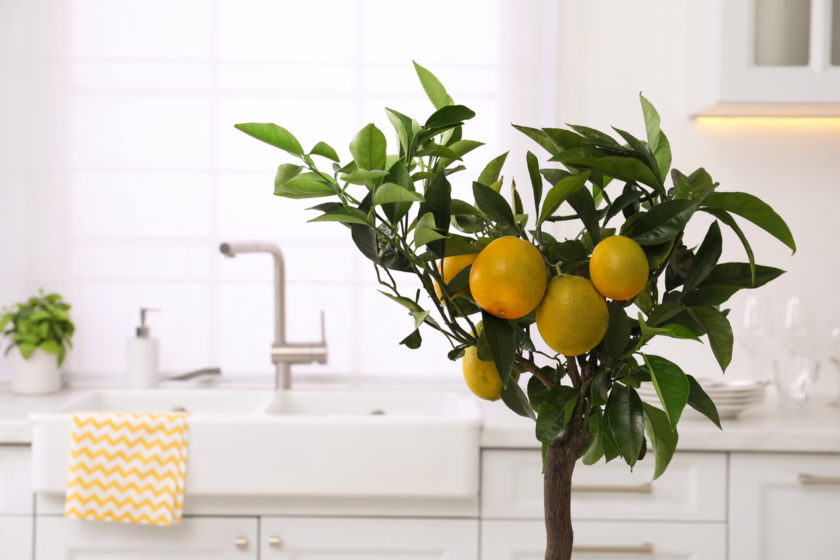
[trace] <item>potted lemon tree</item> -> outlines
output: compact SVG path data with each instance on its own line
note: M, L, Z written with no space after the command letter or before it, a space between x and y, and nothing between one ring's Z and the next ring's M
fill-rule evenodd
M41 290L38 296L34 296L9 308L4 308L0 320L0 332L10 340L4 354L10 356L12 372L11 387L14 393L31 394L50 393L58 390L60 386L60 368L65 358L67 347L72 347L71 341L74 330L74 326L69 316L70 305L64 302L59 294L45 294Z
M724 191L702 167L687 175L671 168L671 149L655 108L641 95L644 138L616 128L612 135L584 126L536 128L515 126L542 148L548 164L529 151L525 158L535 207L525 210L516 182L504 183L501 173L507 153L492 159L475 179L457 187L453 175L463 171L462 157L482 144L463 136L464 124L475 112L454 102L442 84L427 69L415 64L418 77L435 109L423 123L391 108L385 109L397 137L392 145L373 123L363 127L349 145L352 161L341 162L335 150L322 141L306 151L290 131L271 123L239 123L236 128L287 153L294 161L278 165L273 194L292 199L323 198L311 222L337 222L345 226L355 245L370 260L384 295L408 311L407 333L400 343L414 350L422 345L422 331L436 331L450 342L449 359L461 361L466 384L480 398L501 401L515 413L535 420L535 436L543 448L547 560L568 560L572 554L571 477L578 460L586 464L621 459L631 467L647 456L655 461L655 478L665 471L678 444L678 422L686 405L692 407L721 427L716 408L697 380L669 358L651 353L645 347L657 336L707 343L723 371L732 358L733 335L724 305L738 290L759 288L784 272L758 263L738 219L750 221L795 251L795 242L784 220L765 203L749 193ZM722 262L722 226L731 230L743 245L745 262ZM686 225L700 215L710 223L703 239L687 239ZM559 240L548 226L555 222L577 224L573 237ZM660 400L656 405L642 401L636 389L651 382ZM423 290L404 294L405 277L418 279Z

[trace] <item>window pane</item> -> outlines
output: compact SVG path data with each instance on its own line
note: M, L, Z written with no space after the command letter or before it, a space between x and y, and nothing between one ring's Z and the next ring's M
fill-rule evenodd
M755 64L761 66L803 66L809 63L810 25L811 0L756 0L755 9Z

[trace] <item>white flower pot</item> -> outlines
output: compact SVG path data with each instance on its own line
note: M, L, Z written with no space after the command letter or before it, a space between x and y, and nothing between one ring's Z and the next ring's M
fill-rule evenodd
M12 374L11 381L12 392L20 394L39 394L57 392L60 387L60 375L57 356L37 347L28 360L24 358L16 347L10 353Z

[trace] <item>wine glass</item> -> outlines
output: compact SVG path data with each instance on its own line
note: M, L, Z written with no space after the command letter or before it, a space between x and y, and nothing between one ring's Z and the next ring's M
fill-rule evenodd
M746 350L749 360L752 376L760 375L766 371L767 349L769 344L770 330L767 323L766 311L759 304L759 300L754 295L747 298L741 325L741 331L736 339L741 346Z
M779 351L773 362L775 381L780 397L788 403L805 403L810 401L819 374L821 363L815 356L812 318L803 308L800 297L792 297L787 300L784 323Z

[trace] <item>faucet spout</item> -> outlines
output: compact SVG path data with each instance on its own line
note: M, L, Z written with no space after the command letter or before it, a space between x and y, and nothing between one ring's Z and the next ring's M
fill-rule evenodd
M285 313L285 267L283 253L277 245L269 242L226 242L221 244L219 248L221 253L230 258L242 253L267 253L272 255L274 267L274 327L275 335L271 350L271 359L276 368L275 385L277 389L291 389L291 364L296 363L326 363L327 351L322 319L322 342L313 344L290 344L286 342Z

